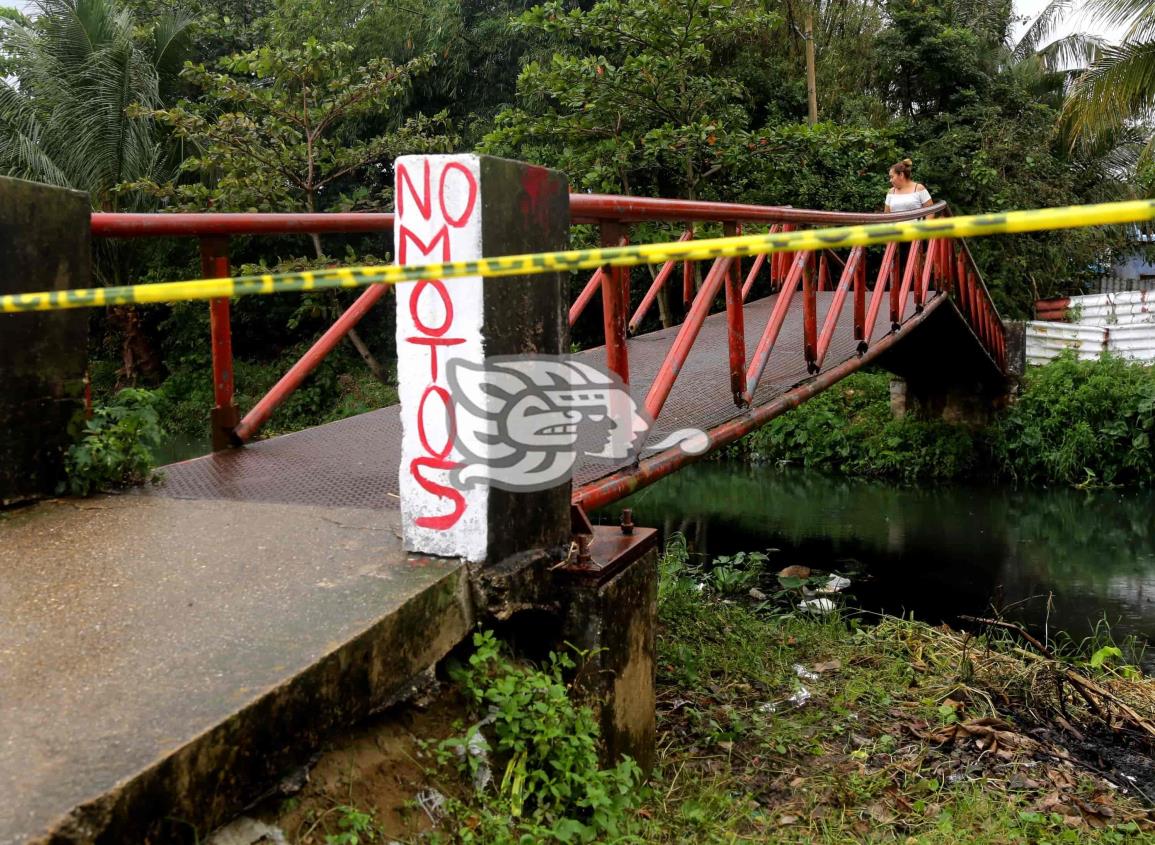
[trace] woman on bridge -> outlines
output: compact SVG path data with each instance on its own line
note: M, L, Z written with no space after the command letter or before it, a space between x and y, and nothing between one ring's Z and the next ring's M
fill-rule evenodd
M912 161L907 158L889 168L888 175L892 187L886 197L885 212L901 212L910 211L933 204L931 197L925 186L912 180Z

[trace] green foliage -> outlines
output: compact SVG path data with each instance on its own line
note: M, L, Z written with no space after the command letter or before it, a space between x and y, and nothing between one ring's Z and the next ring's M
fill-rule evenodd
M551 59L527 63L518 80L519 106L500 113L496 130L484 140L488 150L550 164L571 174L575 187L592 190L694 197L703 191L703 182L722 169L723 155L748 124L743 88L722 58L742 49L755 49L756 34L773 24L776 16L745 0L712 0L708 3L602 0L586 10L552 2L532 9L519 20L518 28L547 34L556 48Z
M339 833L325 835L325 845L364 845L368 843L380 841L379 832L371 814L348 805L342 805L337 808L339 815L337 824L340 829Z
M851 476L889 478L908 482L973 478L1006 479L1020 483L1089 486L1108 484L1150 484L1155 478L1155 369L1109 356L1097 361L1079 361L1067 356L1029 371L1022 395L981 432L936 421L891 418L888 397L889 376L883 373L858 373L748 436L738 450L753 459L787 463Z
M453 673L477 707L488 714L484 722L493 738L488 743L504 766L496 795L483 795L480 806L450 801L450 811L462 821L451 840L464 843L506 843L615 841L627 834L642 777L636 764L627 758L611 769L599 769L597 749L598 728L591 708L574 704L564 675L577 667L574 660L566 654L552 654L541 669L519 667L503 656L492 632L474 634L475 651L466 666ZM477 726L464 738L445 741L440 747L442 761L457 757L463 774L472 775L479 762L470 749Z
M323 43L312 37L296 48L263 47L218 60L219 72L208 71L203 64L187 64L183 77L204 93L200 100L183 102L175 108L137 111L170 126L176 136L192 144L199 152L185 159L182 170L202 176L201 182L160 184L142 181L141 186L192 209L282 211L319 210L322 193L335 191L375 168L390 167L393 158L406 153L441 151L452 145L450 137L433 134L442 128L440 119L399 119L395 129L360 138L350 132L365 117L384 117L405 95L413 77L425 72L432 63L431 57L417 57L399 66L381 57L356 67L349 62L352 47L339 41ZM382 198L369 196L370 205L379 205Z
M0 48L9 78L0 82L0 174L88 191L94 208L105 211L134 210L146 200L137 193L126 194L115 190L122 182L167 178L176 163L156 126L145 114L127 115L126 108L137 103L159 108L173 71L187 54L190 19L176 7L140 27L128 9L113 0L36 0L34 21L7 16L0 20Z
M154 465L151 450L159 445L164 435L156 408L156 396L148 391L137 389L126 389L119 392L110 403L95 408L91 419L87 420L79 438L66 454L67 489L72 495L87 496L105 489L143 483L149 479Z
M746 438L742 446L754 460L788 464L864 477L892 478L905 481L953 479L969 475L977 461L975 438L967 430L939 422L922 422L911 419L893 420L889 405L889 375L884 373L856 373L788 414L780 416Z
M1108 356L1096 361L1076 361L1073 356L1066 356L1028 373L1023 394L996 423L991 439L993 458L1002 474L1020 482L1080 485L1137 483L1150 484L1155 477L1155 369Z

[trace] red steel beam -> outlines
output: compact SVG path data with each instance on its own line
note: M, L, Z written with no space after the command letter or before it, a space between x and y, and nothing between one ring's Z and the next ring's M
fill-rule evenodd
M931 206L900 213L862 213L823 211L779 206L764 206L698 201L611 195L570 194L571 218L575 224L611 220L625 222L715 222L738 221L752 223L797 223L835 226L890 222L922 218L947 210L946 203L941 201Z
M894 269L899 251L899 243L890 243L886 246L865 320L863 342L869 343L881 307L883 294L887 289L888 281L893 288Z
M917 312L921 310L930 287L932 274L936 268L938 259L937 250L941 240L932 240L927 242L927 253L925 262L921 269L920 278L916 281L915 296L915 306Z
M911 243L901 286L897 297L892 296L892 325L896 330L901 323L905 310L906 300L913 286L920 267L921 247L921 241L916 241Z
M761 253L756 257L748 274L742 286L741 295L742 300L745 301L756 280L759 272L765 263L767 257L767 253Z
M715 260L669 350L648 392L645 402L645 408L651 419L656 421L679 373L689 355L695 340L728 273L733 258L720 258Z
M607 367L618 375L624 384L629 384L629 368L626 338L626 326L628 307L629 267L603 267L601 291L602 291L603 319ZM607 221L600 224L600 238L602 246L625 246L628 242L628 229L618 221Z
M866 317L866 272L865 247L858 247L859 254L857 261L852 253L849 263L856 260L856 269L854 281L854 338L859 341L860 345L866 341L865 325Z
M803 346L804 358L807 364L808 371L812 373L816 371L817 349L817 301L815 285L815 274L812 268L807 268L803 274L803 325L804 341ZM819 256L819 263L821 267L823 256Z
M608 505L637 491L732 442L823 391L876 358L906 335L890 334L881 339L860 357L853 358L831 369L764 405L755 407L708 432L708 447L698 454L691 454L676 446L642 460L634 465L582 486L574 491L572 502L588 511ZM946 297L935 297L921 313L911 318L907 325L912 327L925 320L946 301Z
M856 247L852 251L844 267L831 304L826 316L821 334L818 340L814 371L820 370L826 356L852 280L856 284L855 307L855 335L857 340L863 340L857 333L860 325L859 314L860 309L859 300L863 301L862 309L864 312L864 286L858 282L861 276L859 269L864 251L864 247Z
M728 335L730 376L732 397L735 404L741 407L743 403L745 364L745 344L743 296L743 286L739 283L740 264L739 260L732 260L726 272L725 293ZM724 226L724 235L729 236L740 233L740 227L727 222Z
M568 314L568 325L572 328L580 317L590 302L600 289L603 283L604 268L598 268L594 273L571 307Z
M273 413L340 342L351 328L357 324L379 299L390 290L390 286L379 284L368 287L357 299L299 360L286 373L273 387L244 417L233 432L235 440L241 443L248 442Z
M103 213L91 214L91 232L93 236L122 238L188 236L277 235L320 233L351 233L392 231L394 218L391 213Z
M677 262L671 259L664 264L652 283L629 322L627 329L630 334L634 334L658 295L672 274ZM692 238L692 232L685 230L679 239L679 242L684 242ZM571 318L571 327L573 322Z
M767 324L747 371L746 379L745 402L750 403L768 362L773 347L789 309L790 302L809 263L811 252L798 252L790 271L781 288Z
M235 404L234 367L231 338L230 302L228 298L214 298L209 301L210 325L210 337L214 398L214 406L211 412L211 440L213 451L227 450L232 444L231 432L238 420L238 412ZM229 238L225 236L205 236L200 238L201 273L204 278L224 278L231 275L229 256Z

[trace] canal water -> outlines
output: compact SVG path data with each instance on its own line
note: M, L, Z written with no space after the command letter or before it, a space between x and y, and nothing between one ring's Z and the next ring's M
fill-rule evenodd
M774 570L794 563L821 570L853 573L853 606L867 610L910 615L931 623L957 623L959 615L988 616L995 612L1052 637L1061 631L1080 641L1105 619L1116 639L1132 636L1155 644L1155 495L1150 491L1047 489L1020 490L949 487L910 489L875 483L831 478L808 472L726 463L697 463L598 514L602 522L615 522L622 507L632 507L635 523L659 528L665 537L683 533L691 553L707 560L720 555L771 549ZM1141 659L1148 670L1155 670L1155 647Z

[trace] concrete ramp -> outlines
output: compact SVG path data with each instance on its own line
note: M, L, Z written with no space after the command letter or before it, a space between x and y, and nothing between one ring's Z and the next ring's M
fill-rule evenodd
M0 516L0 844L177 842L228 818L293 767L331 727L355 721L387 705L415 676L441 658L468 633L473 619L465 567L447 560L407 559L400 546L398 511L124 496L50 502Z

